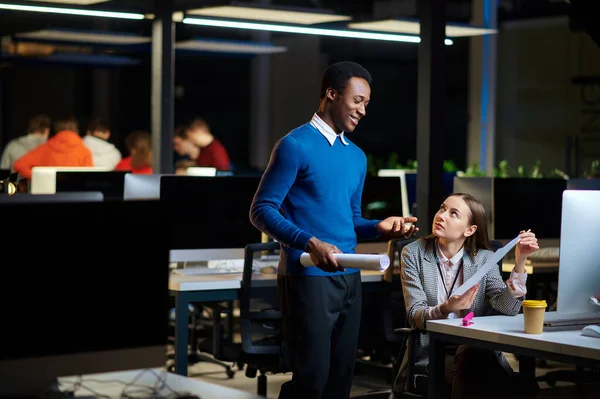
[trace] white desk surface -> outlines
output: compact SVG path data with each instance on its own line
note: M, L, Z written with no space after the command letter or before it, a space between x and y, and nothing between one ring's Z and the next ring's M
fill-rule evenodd
M151 389L158 385L159 375L166 384L155 397L174 397L185 394L190 394L198 396L202 399L265 399L257 395L227 387L158 370L131 370L127 371L85 375L79 380L83 386L75 392L75 396L104 395L114 398L121 398L123 393L136 397L150 397ZM61 390L71 390L74 383L78 381L78 377L61 377L59 381ZM126 384L130 383L135 380L135 384L124 390ZM145 391L149 393L144 395Z
M515 316L499 316L477 317L473 318L474 324L467 327L462 326L462 319L431 320L427 322L427 331L459 336L483 341L528 348L542 351L569 355L596 360L600 360L600 338L581 336L581 329L566 331L550 331L537 335L524 333L524 326L523 313Z
M169 280L169 290L176 291L199 291L216 290L237 289L241 289L242 273L230 274L204 275L194 276L182 276L171 273ZM277 274L253 274L253 285L259 286L264 285L268 286L276 284ZM361 271L361 280L363 283L374 282L380 282L383 278L383 272L369 271Z

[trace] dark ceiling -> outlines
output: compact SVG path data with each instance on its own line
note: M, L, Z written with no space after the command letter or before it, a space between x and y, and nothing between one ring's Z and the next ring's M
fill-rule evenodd
M59 27L77 29L94 29L119 30L146 34L150 33L151 25L150 21L143 22L112 19L105 19L89 17L67 16L55 14L15 11L0 11L0 34L5 35L51 27ZM372 20L376 0L270 0L273 7L316 8L327 9L337 13L352 16L354 20ZM237 2L226 0L111 0L106 2L88 6L86 8L114 11L126 11L144 13L156 13L159 7L172 2L177 10L183 10L208 6L232 4ZM558 2L551 0L499 0L499 19L528 18L539 16L564 15L569 12L569 5L564 2ZM448 19L455 22L468 22L470 18L470 10L471 0L448 0ZM20 4L35 4L49 6L47 2L12 0L9 3ZM400 16L409 17L417 17L410 7L404 7L405 13ZM260 1L246 1L246 3L257 3Z

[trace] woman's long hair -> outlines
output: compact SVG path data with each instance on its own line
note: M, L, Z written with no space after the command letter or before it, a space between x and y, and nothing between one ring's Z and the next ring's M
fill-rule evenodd
M152 167L152 158L151 137L149 133L145 131L138 130L130 133L126 139L126 145L130 151L132 162L131 160L132 169L139 169L148 166Z
M488 234L488 228L487 215L484 207L477 199L470 195L465 193L452 193L449 197L457 196L463 199L469 208L470 210L470 215L469 224L478 226L476 232L472 235L466 238L464 245L465 252L472 256L472 257L476 255L479 249L486 249L491 250ZM435 235L431 234L425 238L428 242L433 244L435 240Z

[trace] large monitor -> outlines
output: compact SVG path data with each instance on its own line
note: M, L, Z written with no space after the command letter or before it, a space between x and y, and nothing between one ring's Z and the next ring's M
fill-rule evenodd
M0 297L4 343L0 348L0 396L23 396L37 393L59 376L76 375L133 369L160 367L166 363L168 298L168 230L164 222L162 204L158 201L22 204L6 205L3 209L4 243ZM24 215L36 224L35 230L30 223L23 223ZM119 224L125 216L129 223L125 226Z
M70 192L93 191L99 191L103 193L105 200L123 200L124 196L124 187L125 175L129 172L123 171L56 171L56 192Z
M86 172L93 171L110 171L110 168L94 167L59 167L40 166L32 168L32 175L30 180L29 191L33 194L54 194L56 191L56 171L82 171Z
M531 229L540 239L559 239L561 232L561 225L560 218L562 207L563 192L566 188L566 180L562 179L506 178L495 178L493 190L494 233L493 237L498 240L511 239L517 236L522 229Z
M600 261L597 250L600 234L600 191L582 190L566 190L563 195L560 246L559 274L557 311L562 314L575 313L600 313L600 308L590 302L590 297L600 297Z
M243 258L243 251L247 244L261 242L261 232L252 225L249 219L249 210L260 181L260 177L239 177L235 176L219 177L163 176L160 185L161 201L166 204L165 212L169 221L171 257L171 262L198 261L220 259Z

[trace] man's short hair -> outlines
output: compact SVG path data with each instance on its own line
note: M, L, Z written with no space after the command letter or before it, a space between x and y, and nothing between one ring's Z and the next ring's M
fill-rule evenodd
M178 125L174 130L174 138L187 139L187 135L186 130L187 130L187 126L183 125Z
M68 116L70 117L61 118L56 120L54 124L54 127L55 133L66 130L73 131L77 133L79 133L79 125L77 119L73 116Z
M357 63L349 61L342 61L330 65L325 71L321 81L320 94L320 99L325 98L327 89L331 88L339 92L343 92L349 80L354 77L363 78L370 86L372 79L370 73L363 67Z
M35 116L29 120L28 127L28 133L43 133L45 129L50 129L51 125L51 121L49 117L45 115L41 114Z
M200 118L196 118L189 124L188 129L193 130L203 130L210 131L209 126L205 120Z
M87 131L91 133L95 132L99 132L104 133L110 132L110 129L108 125L104 120L100 119L96 119L92 121L88 127Z

